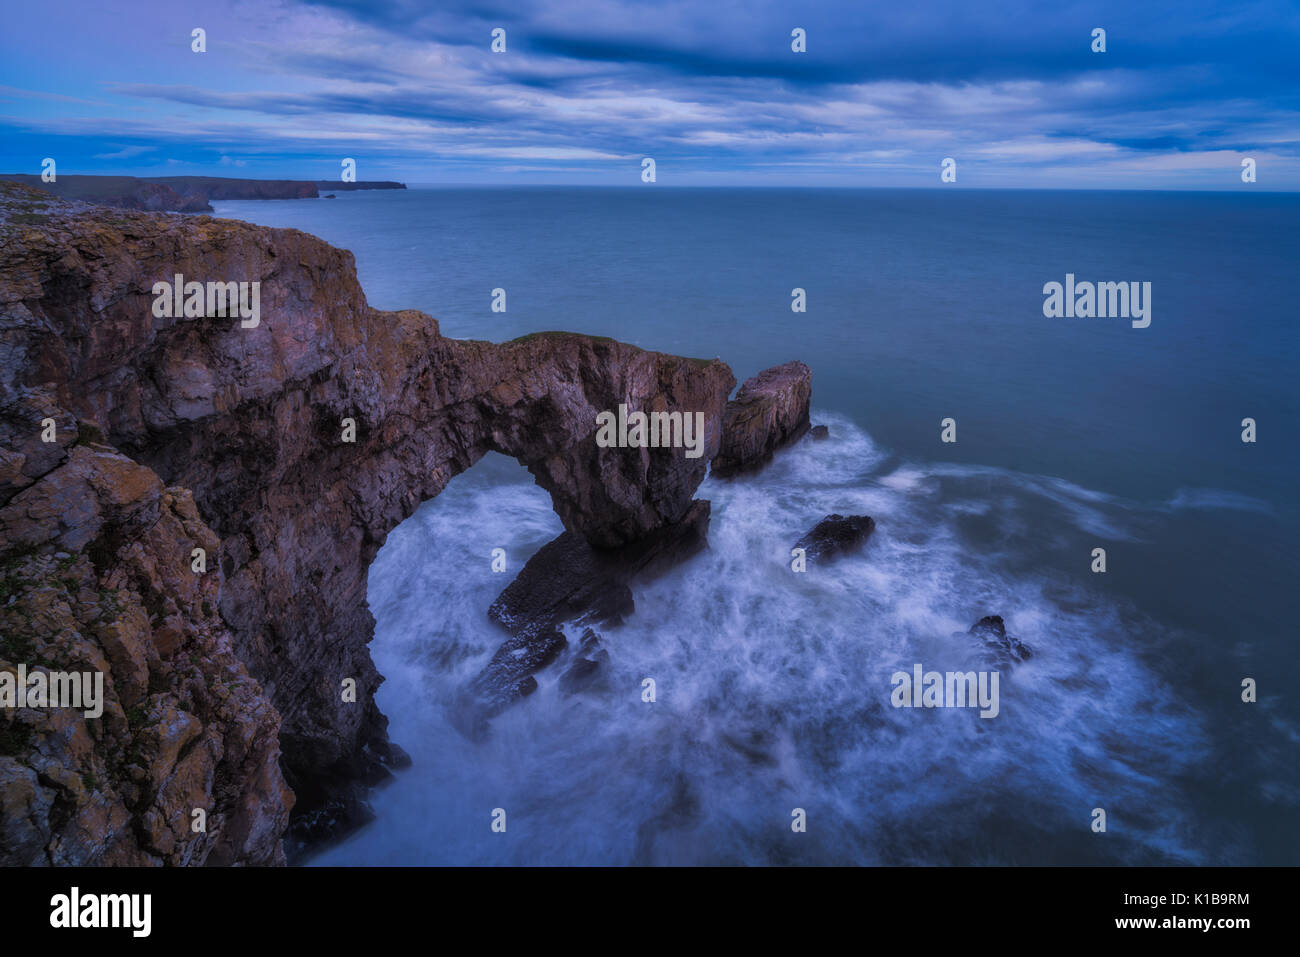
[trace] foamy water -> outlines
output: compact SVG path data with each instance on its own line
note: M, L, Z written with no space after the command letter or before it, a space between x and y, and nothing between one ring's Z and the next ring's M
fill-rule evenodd
M832 438L799 443L753 479L705 482L697 495L713 502L709 550L635 592L637 610L625 626L603 632L609 658L605 688L566 698L556 685L566 661L538 674L539 691L495 719L489 740L471 744L448 723L444 707L505 637L485 616L488 606L536 548L562 530L546 495L520 466L498 456L475 467L393 532L371 570L369 601L378 623L372 653L387 681L378 694L393 739L412 754L414 765L374 797L379 820L317 859L317 863L403 864L1050 863L1203 861L1183 781L1208 750L1199 715L1138 654L1174 638L1092 585L1084 544L1103 532L1111 542L1143 537L1167 506L1145 509L1054 479L987 468L900 462L846 418L820 413ZM1000 714L981 720L974 709L894 709L890 675L920 662L926 670L965 671L991 667L966 629L986 614L1000 614L1035 657L1000 674ZM829 512L872 515L878 527L862 552L798 575L789 569L792 543ZM1042 554L1078 547L1083 571L1074 577L1046 573ZM507 548L509 573L490 572L490 551ZM1109 814L1106 835L1089 829L1096 806ZM791 832L793 808L807 811L807 833ZM507 812L505 835L489 828L496 807ZM645 677L656 683L657 701L641 701Z

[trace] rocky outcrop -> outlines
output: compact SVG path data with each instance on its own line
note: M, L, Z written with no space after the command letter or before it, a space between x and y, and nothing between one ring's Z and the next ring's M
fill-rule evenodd
M324 181L264 180L194 176L140 178L127 176L57 175L55 182L47 183L37 174L2 174L0 178L36 188L62 198L118 208L149 211L212 212L210 200L274 199L318 198L320 189L346 190L405 189L405 184L389 181L356 181L349 183Z
M281 840L293 801L278 765L280 716L233 652L233 637L218 613L218 579L191 572L192 549L218 550L217 537L201 520L188 490L165 487L154 472L96 440L87 427L65 422L56 447L60 458L0 510L0 670L104 674L103 715L86 717L86 709L32 707L0 711L0 866L40 864L103 865L283 863Z
M318 190L350 191L367 190L403 190L407 188L405 184L397 181L358 181L348 182L324 180L315 183ZM217 198L227 198L225 197L213 197Z
M21 174L7 174L0 178L27 185L66 200L78 201L125 209L152 211L202 212L211 210L206 197L194 194L184 195L167 184L123 176L59 175L53 183L44 183L39 175Z
M795 547L805 549L805 556L809 563L827 562L861 547L875 528L875 521L870 516L846 516L832 513L819 522L796 543Z
M712 463L712 475L724 478L758 470L772 459L775 451L797 440L809 430L809 409L811 390L811 372L803 362L794 361L763 371L743 384L734 399L727 403L725 412L722 444Z
M567 644L563 624L617 626L633 613L635 604L630 585L635 579L645 579L697 553L706 546L710 510L708 501L695 500L681 519L663 526L619 548L595 548L582 536L567 531L534 553L516 578L489 607L489 616L511 635L470 685L456 715L459 726L473 737L483 735L488 719L519 698L532 693L538 685L533 675L556 660ZM592 657L585 666L576 661L566 674L566 689L579 690L600 661ZM588 627L583 651L594 650L600 636Z
M558 682L560 690L564 695L569 696L591 690L597 690L606 686L605 676L610 655L600 645L600 636L591 628L584 630L575 659L561 675Z
M270 743L279 720L280 769L296 797L294 828L314 836L357 819L365 792L396 760L373 696L381 680L367 654L374 623L365 602L367 569L391 528L490 450L517 457L548 492L570 536L596 548L620 548L690 520L692 496L720 442L723 409L735 380L725 363L657 354L612 340L548 332L502 344L446 339L426 314L372 310L356 281L352 255L305 234L220 220L38 204L37 212L5 213L5 205L32 204L32 191L0 186L0 562L22 562L14 605L35 609L53 587L44 564L61 550L72 564L56 630L33 610L30 635L64 635L48 655L51 664L103 658L126 724L100 730L141 749L137 761L92 767L95 783L53 791L48 770L65 759L37 760L55 730L40 727L10 735L2 807L28 807L22 847L68 848L68 809L99 801L126 820L116 855L201 857L173 828L176 810L198 793L186 784L179 798L165 786L201 745L211 762L185 777L228 822L207 853L219 860L273 860L266 844L289 808ZM640 410L704 412L705 455L688 460L680 449L597 447L594 418L622 403ZM179 273L188 281L260 281L261 323L247 329L237 317L154 317L152 286ZM9 664L44 650L11 642L9 629L0 656ZM216 675L247 697L228 716ZM189 572L192 548L206 548L206 572ZM59 859L86 863L97 851L86 845ZM54 419L57 442L41 441L45 419Z
M1021 663L1032 657L1032 650L1017 638L1006 633L1004 621L1001 616L985 616L972 626L968 633L981 641L985 649L998 665L1008 668L1015 664Z

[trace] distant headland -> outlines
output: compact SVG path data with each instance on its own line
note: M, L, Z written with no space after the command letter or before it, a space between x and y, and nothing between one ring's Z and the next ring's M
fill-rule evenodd
M59 175L56 182L43 182L39 174L0 174L0 180L9 180L38 188L65 199L121 208L150 211L212 212L211 200L318 198L321 190L340 191L383 189L406 189L405 184L391 181L260 180L201 176L174 176L143 178L124 176L78 175Z

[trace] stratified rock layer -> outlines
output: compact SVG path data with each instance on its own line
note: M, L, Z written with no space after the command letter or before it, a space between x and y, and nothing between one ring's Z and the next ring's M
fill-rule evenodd
M110 859L172 860L163 829L174 831L174 812L199 792L150 798L154 787L206 740L211 763L194 786L232 822L210 851L218 860L271 861L292 798L279 781L273 746L277 720L284 775L297 797L296 820L317 835L326 821L354 819L358 797L393 758L373 695L381 680L367 654L374 623L365 602L367 568L392 527L490 450L521 460L548 492L567 530L598 549L624 546L683 519L720 439L723 408L735 380L725 363L657 354L610 340L546 332L503 344L444 339L435 320L415 311L381 312L366 305L350 254L303 233L219 220L79 207L12 185L0 187L0 563L27 563L5 580L22 609L46 601L47 559L60 550L73 561L58 625L32 615L28 636L65 635L69 647L48 652L52 665L103 658L126 724L95 753L145 746L128 709L139 706L147 726L178 726L169 708L193 720L181 744L93 770L94 783L58 783L37 766L53 727L13 735L0 767L5 829L21 817L16 845L53 858L52 848L72 848L65 821L99 801L104 816L126 819ZM598 448L595 415L622 404L645 411L704 412L705 455L688 460L680 449ZM245 329L238 318L153 316L153 286L178 274L189 281L259 281L261 322ZM231 715L221 710L213 669L250 696ZM43 650L13 643L7 628L0 656L8 666ZM79 864L107 852L83 842L60 859ZM191 550L206 541L207 573L189 572ZM41 442L42 420L56 421L58 442ZM354 681L355 703L342 693Z
M650 532L633 543L614 549L596 548L580 536L567 531L538 550L490 607L488 616L511 634L471 683L464 700L458 703L456 719L463 730L474 736L484 733L486 719L537 688L533 674L555 661L568 643L561 626L568 623L583 625L620 625L636 609L630 583L653 575L699 552L706 545L711 504L697 499L680 520ZM567 687L583 687L586 668L579 665ZM588 628L591 645L600 641L594 631Z
M726 405L721 447L712 463L712 475L724 478L758 470L770 461L777 450L797 440L810 429L809 410L811 391L811 373L807 365L797 360L764 370L744 383L733 400Z

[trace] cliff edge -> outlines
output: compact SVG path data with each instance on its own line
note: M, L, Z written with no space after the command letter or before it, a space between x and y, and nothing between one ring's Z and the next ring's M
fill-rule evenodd
M569 531L597 549L618 549L682 522L720 444L724 407L736 380L724 362L676 357L574 333L541 333L503 344L448 339L427 314L372 310L357 282L352 255L304 233L217 219L90 207L11 183L0 185L0 669L98 670L104 673L106 708L98 720L67 709L0 709L0 864L279 863L286 827L317 836L356 817L365 792L396 760L373 696L381 681L367 653L374 623L365 601L367 568L391 529L490 450L512 455L529 468ZM687 459L679 449L603 448L595 443L595 416L622 403L633 409L704 413L704 454ZM182 281L261 284L258 322L217 314L155 316L154 285Z

